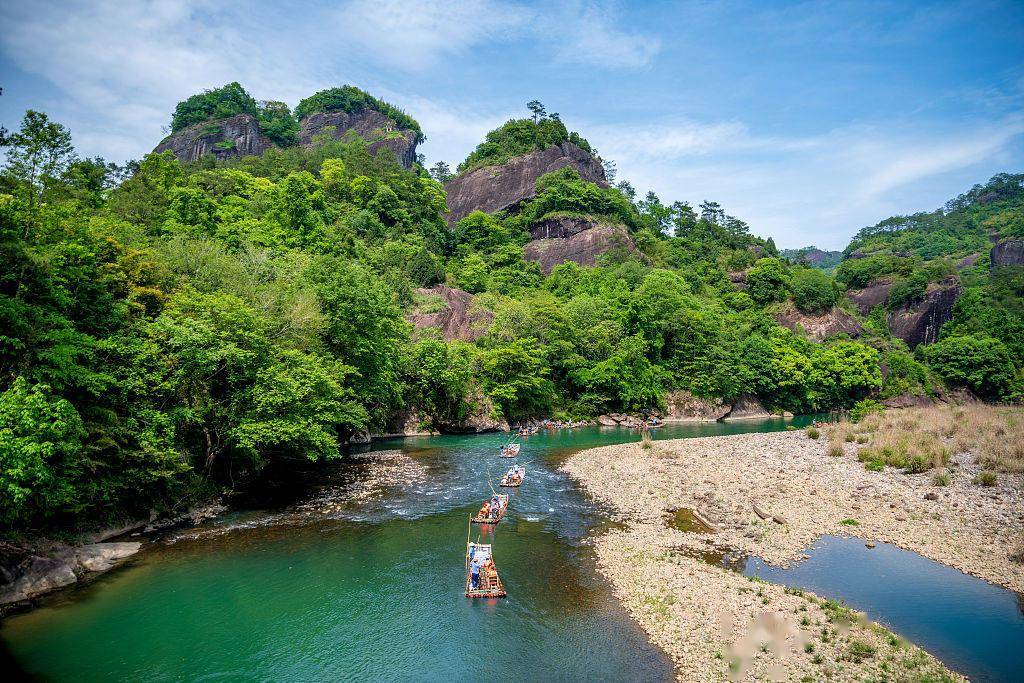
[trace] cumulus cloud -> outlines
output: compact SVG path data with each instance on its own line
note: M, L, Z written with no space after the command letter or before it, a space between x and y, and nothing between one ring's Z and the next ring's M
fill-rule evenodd
M967 173L977 182L1009 162L1009 150L1024 132L1024 120L1019 116L1010 116L987 125L979 125L969 134L954 134L940 128L924 130L897 121L887 126L847 126L816 135L785 137L760 136L742 123L685 121L649 126L591 126L589 138L606 157L616 160L620 178L629 179L641 192L651 188L664 199L684 199L696 203L708 198L722 203L726 210L748 221L756 233L773 236L781 246L794 247L814 243L822 247L841 248L855 230L893 214L934 208L949 198L943 190L927 206L908 206L903 195L921 184L948 174Z

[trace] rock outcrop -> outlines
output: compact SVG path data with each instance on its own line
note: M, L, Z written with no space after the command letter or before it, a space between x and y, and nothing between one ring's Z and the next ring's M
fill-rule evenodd
M429 312L413 310L408 316L408 321L417 329L433 328L438 330L444 339L449 341L456 340L471 342L482 337L493 319L493 312L473 306L473 295L466 291L444 285L437 285L431 288L420 288L413 291L416 295L432 299L439 298L443 309Z
M1009 239L1000 242L993 247L990 252L991 268L995 268L1005 266L1020 266L1024 265L1024 239Z
M719 420L729 414L733 406L724 402L721 398L706 399L694 396L691 392L684 390L676 390L668 393L666 397L666 410L662 419L667 422L711 422Z
M353 131L367 141L369 153L375 154L382 149L389 149L404 167L409 168L416 162L417 132L399 128L395 121L373 109L368 108L351 113L343 111L316 112L303 119L300 123L300 144L311 147L314 137L326 134L336 139L342 139L349 131Z
M722 418L725 421L756 419L765 419L771 417L770 413L766 410L762 403L753 394L744 394L737 398L728 414Z
M459 422L434 421L433 426L443 433L456 434L479 433L502 431L507 432L511 429L506 420L494 417L494 405L490 400L481 390L477 389L469 400L474 407L471 413L463 420Z
M940 329L952 316L954 306L962 292L962 288L957 278L951 277L939 282L930 284L927 289L924 300L911 306L905 306L889 313L887 319L891 333L902 339L912 347L922 344L931 344L938 340Z
M50 552L40 554L36 551L5 543L0 544L0 605L23 602L75 583L83 576L89 573L107 571L138 551L142 544L138 542L123 542L119 543L98 543L74 547L58 546Z
M802 329L810 339L819 342L843 332L851 337L858 337L862 330L862 326L855 318L845 311L837 307L825 313L815 315L803 313L794 308L777 314L774 318L779 324L794 330Z
M259 156L275 145L261 132L258 121L251 114L241 114L228 118L193 124L169 136L154 149L154 154L170 150L182 162L195 162L209 153L220 159L248 156Z
M450 181L445 186L449 210L446 219L450 225L476 210L492 213L508 209L535 196L535 182L543 175L567 166L575 167L584 180L607 186L603 167L595 157L570 142L564 142L559 145L552 145L545 149L511 159L502 165L480 167L461 174Z
M631 253L636 251L636 246L625 227L597 222L585 218L568 217L545 221L530 232L535 238L524 246L524 258L538 263L545 274L549 274L556 265L571 261L583 266L591 266L597 264L597 257L613 248L623 248ZM536 238L538 235L554 235L551 237Z
M883 304L887 301L893 283L890 278L882 278L868 284L869 285L862 289L851 290L846 293L846 297L854 304L862 315L868 315L873 308L878 305Z

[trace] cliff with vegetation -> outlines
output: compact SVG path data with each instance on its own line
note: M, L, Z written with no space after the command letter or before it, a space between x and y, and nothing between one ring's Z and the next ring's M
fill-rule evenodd
M301 102L294 115L278 103L256 103L232 86L186 100L175 110L172 130L194 142L148 155L126 168L76 156L67 130L34 111L4 142L8 156L0 180L0 383L0 519L11 532L31 534L162 514L253 478L271 463L339 457L352 437L404 428L471 432L547 415L586 418L656 410L681 416L821 411L904 397L939 398L964 389L993 402L1020 399L1024 334L1018 242L1024 235L1022 176L998 176L936 212L893 219L860 231L833 275L788 259L715 202L668 202L609 181L597 151L543 109L490 133L446 185L398 152L424 139L413 119L360 91L334 88Z
M260 155L272 148L283 149L296 146L311 148L324 139L340 140L356 135L366 142L369 152L375 155L385 149L408 169L417 161L416 148L425 138L417 122L399 109L350 85L321 91L301 101L293 113L285 103L274 101L257 102L238 82L223 87L197 94L178 104L172 117L171 132L154 150L154 154L170 150L180 162L197 163L209 158L216 161Z

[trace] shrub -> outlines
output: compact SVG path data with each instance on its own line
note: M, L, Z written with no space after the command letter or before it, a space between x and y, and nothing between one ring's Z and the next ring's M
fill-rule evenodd
M858 663L873 657L876 652L875 647L861 640L852 639L849 644L847 652L847 657L850 661Z
M830 310L836 303L838 298L836 287L831 277L819 269L800 269L795 271L792 280L792 287L794 303L799 310L808 313L817 313Z
M870 461L865 464L865 469L870 471L879 472L884 471L885 465L883 461L875 459Z
M834 457L840 457L844 455L844 450L842 444L839 442L832 441L829 445L827 452L828 455Z
M996 473L991 471L983 470L976 475L973 481L974 484L989 487L997 485L998 478Z
M848 526L859 526L859 522L857 520L848 518L841 521L840 524Z
M869 414L884 411L884 406L877 401L870 399L864 399L857 402L850 411L850 420L854 423L859 423Z
M991 337L969 335L947 338L920 350L920 354L929 365L950 384L969 388L981 397L992 399L1002 398L1008 391L1016 375L1012 360L1004 343Z
M782 262L774 258L765 258L757 261L753 268L747 273L746 278L748 287L747 292L756 303L764 305L770 303L784 301L787 297L791 281L790 276Z
M817 440L820 436L820 433L818 429L814 427L809 427L806 431L807 436L811 439Z
M396 107L375 97L356 87L349 85L343 86L320 91L300 101L295 110L295 116L299 121L316 112L343 111L352 113L368 109L377 111L391 119L401 128L415 131L418 143L425 140L418 122L407 114Z
M932 478L932 485L941 487L948 486L950 482L950 474L946 471L941 471L934 474Z
M212 119L225 118L246 112L257 117L259 109L256 100L236 81L217 89L207 90L178 103L172 116L171 131L176 132L190 125Z

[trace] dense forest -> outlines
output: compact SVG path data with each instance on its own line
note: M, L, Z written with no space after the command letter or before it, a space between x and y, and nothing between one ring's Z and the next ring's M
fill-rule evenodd
M75 155L69 131L40 112L27 112L19 131L7 133L0 189L0 516L7 529L36 533L182 507L252 477L272 461L337 458L353 433L384 431L397 414L416 412L426 427L453 424L481 408L509 422L540 416L592 417L607 411L639 411L660 407L671 390L727 400L751 394L775 411L809 412L851 407L858 402L965 387L990 400L1018 400L1024 354L1024 275L1020 266L989 270L988 251L994 238L1024 236L1024 176L999 176L932 213L893 218L858 232L834 275L787 258L716 203L663 202L651 192L640 198L627 182L602 188L567 167L539 178L535 197L497 215L475 212L449 227L444 186L419 164L405 170L386 149L371 155L362 139L321 137L311 147L293 146L297 120L283 103L257 103L236 83L179 103L171 130L245 111L267 122L280 146L261 156L183 165L169 151L123 166ZM547 275L523 254L531 226L565 215L599 219L626 229L636 249L608 249L593 268L566 261ZM442 283L465 290L493 317L476 342L449 341L406 323L408 311L431 304L414 290ZM494 130L458 168L462 172L566 141L597 154L558 119L533 106L531 115ZM885 309L920 301L930 284L956 273L965 289L937 343L911 349L886 329ZM838 307L864 324L858 339L841 333L820 343L775 321L781 311L816 316ZM337 88L302 101L295 114L328 108L375 107L393 117L409 117L360 91ZM895 279L890 300L863 317L842 294L885 276ZM977 252L983 255L966 268L958 260ZM744 272L743 288L729 277Z

